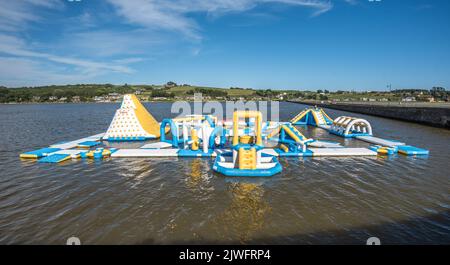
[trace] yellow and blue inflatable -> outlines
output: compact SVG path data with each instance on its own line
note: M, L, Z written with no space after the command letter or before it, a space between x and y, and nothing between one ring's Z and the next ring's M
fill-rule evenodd
M241 177L267 177L272 176L282 171L281 165L278 161L275 156L264 154L261 152L264 147L262 141L262 114L258 111L235 111L233 115L233 128L232 151L217 156L213 168L216 171L226 176ZM255 127L255 135L253 136L246 134L239 137L239 118L256 118Z

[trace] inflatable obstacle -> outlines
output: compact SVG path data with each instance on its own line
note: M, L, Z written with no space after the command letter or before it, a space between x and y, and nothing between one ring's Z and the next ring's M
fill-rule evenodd
M280 156L297 156L299 152L304 153L308 152L307 145L315 140L307 138L291 124L288 123L281 126L280 125L279 141L280 145L280 149L276 149L279 153Z
M369 149L374 151L381 155L392 155L396 153L397 153L398 149L397 147L390 147L379 145L373 145L375 146L370 146Z
M83 153L87 153L89 150L71 149L48 148L43 148L38 150L24 153L19 156L25 158L31 158L38 159L38 162L47 163L59 163L71 159L76 159L81 157Z
M52 154L50 155L45 157L38 160L38 162L43 163L58 163L71 159L71 156L67 154Z
M373 136L372 126L367 120L360 118L345 116L341 116L333 120L323 111L323 109L314 108L313 112L309 109L304 110L294 117L291 121L300 124L312 125L326 130L330 133L336 135L346 138L352 138L373 144L374 144L367 149L381 155L391 155L397 153L409 156L418 155L428 155L430 151L409 145L396 140L389 140ZM317 117L313 119L307 116L312 114L313 118L317 113L321 113L326 122L324 123L322 119ZM323 153L328 154L328 151L321 150L316 152L312 155L319 155L319 153ZM336 153L331 145L325 144L330 148L326 148L332 153ZM347 153L350 155L347 151L341 150L337 153ZM356 153L361 154L367 153L357 151ZM311 147L309 151L313 150ZM331 124L328 122L331 120Z
M27 152L20 154L20 158L31 159L35 159L43 157L55 152L61 150L60 148L53 148L47 147L49 148L43 148L36 150Z
M154 144L154 146L162 146L169 144L174 148L180 148L178 155L187 157L212 156L213 149L223 147L227 139L224 128L218 125L216 118L209 115L191 115L183 118L165 119L161 122L160 129L160 144ZM167 136L165 132L169 134Z
M65 142L53 144L48 147L32 151L26 152L20 154L20 158L31 159L37 159L50 156L55 154L69 156L69 158L79 158L82 152L87 152L87 150L72 149L78 147L79 145L83 148L87 146L93 146L101 144L100 140L104 134L103 133L97 134L80 139L72 141ZM56 156L51 159L46 159L41 162L46 162L53 163L54 161L58 162L62 156Z
M404 145L405 146L398 146L398 153L401 154L409 156L422 155L428 155L429 153L429 151L424 149L418 148L417 147Z
M373 136L371 124L366 120L354 117L341 116L333 120L322 109L310 108L301 112L289 122L262 121L262 113L257 111L236 111L233 115L233 120L218 121L216 117L209 115L189 115L185 117L163 120L160 126L134 95L126 95L121 106L117 111L106 133L102 133L75 140L53 144L48 147L20 154L20 158L26 158L45 163L60 163L69 159L90 158L99 160L106 157L116 158L189 157L215 157L213 170L226 176L247 177L265 177L272 176L282 171L281 165L276 157L360 157L401 154L409 156L418 155L428 155L429 151L397 141ZM372 145L368 147L351 148L341 146L340 143L307 138L294 124L312 125L326 130L332 134L351 139L360 140ZM160 141L146 141L141 144L133 142L132 149L110 147L114 144L106 144L101 140L118 141L147 140L160 137ZM278 145L274 148L265 148L264 143L268 141L276 141ZM125 147L127 143L121 143L120 147Z
M308 153L307 145L315 140L309 139L304 136L301 132L290 123L285 123L280 125L277 129L272 131L268 136L268 139L274 139L273 137L278 134L278 139L276 139L279 144L279 148L274 150L278 152L279 156L299 156L300 153Z
M69 149L76 148L80 143L87 142L93 142L91 141L99 142L105 134L103 133L99 133L101 134L98 134L86 137L81 139L70 141L59 143L53 144L49 146L52 148L65 149Z
M367 148L345 148L339 147L341 148L310 148L309 151L311 152L311 156L314 157L326 157L324 156L333 157L346 157L367 156L375 156L378 154L377 153Z
M370 146L369 149L370 149L377 152L378 154L383 155L392 155L397 153L408 156L424 155L428 155L430 151L412 146L406 145L402 145L391 147L384 146L378 145L373 145L375 146Z
M331 125L334 121L324 112L322 108L319 108L315 107L313 108L309 108L302 111L293 118L292 118L290 122L295 125L310 125L318 127L321 126L327 125Z
M98 141L86 141L78 143L77 147L80 148L89 148L102 144Z
M357 136L372 136L372 128L370 124L367 120L362 119L353 117L342 116L335 119L329 128L329 132L346 138L353 138Z
M311 148L308 148L306 152L300 152L289 156L293 157L364 157L377 156L377 152L366 148L350 148L340 146L342 147ZM137 149L119 149L115 152L111 154L111 158L150 158L154 157L165 158L187 157L183 149L170 148L160 149L145 149L139 148ZM191 157L197 157L201 158L223 156L225 157L221 162L232 161L232 149L224 148L226 149L216 149L210 152L208 155L200 153L196 154L197 155L192 154ZM276 161L264 157L286 157L289 155L284 155L276 149L270 148L265 148L261 150L262 161Z
M92 150L86 153L84 153L82 157L85 158L101 159L107 157L109 157L112 153L116 151L118 149L113 148L109 149L101 148L97 148L94 150Z
M233 114L233 127L232 152L229 152L217 155L213 166L213 170L226 176L243 177L269 177L281 172L282 168L275 156L262 153L263 146L262 139L262 116L261 112L255 111L235 111ZM239 135L239 119L246 119L255 118L255 135Z
M160 138L160 128L159 124L156 120L146 109L135 95L131 94L126 94L124 97L120 108L116 112L114 117L110 125L103 138L104 140L111 141L141 141L149 139Z
M377 137L373 136L356 136L355 138L372 144L390 147L395 147L403 145L405 145L405 143L398 141L394 140L390 140Z

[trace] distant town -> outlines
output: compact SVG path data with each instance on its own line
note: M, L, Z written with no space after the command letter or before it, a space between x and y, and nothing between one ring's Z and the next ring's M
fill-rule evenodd
M299 101L345 102L449 102L450 91L442 87L434 87L427 89L398 89L386 91L346 91L340 90L336 91L322 90L291 90L240 88L236 87L224 88L204 87L185 84L178 84L174 82L168 82L163 85L132 85L126 84L122 85L102 84L54 85L49 86L31 87L9 88L0 86L0 103L70 103L93 102L120 102L125 93L135 93L142 101L171 101L182 100L193 101L195 93L202 93L203 100L216 100L220 101L229 100L269 100L284 101L288 100Z

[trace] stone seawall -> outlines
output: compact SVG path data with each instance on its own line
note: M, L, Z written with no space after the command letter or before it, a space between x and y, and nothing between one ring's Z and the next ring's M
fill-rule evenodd
M383 117L412 122L438 127L450 129L450 108L428 107L417 107L395 106L372 105L356 104L337 104L323 103L303 102L291 101L289 102L311 105L316 105L319 107L334 109L358 113Z

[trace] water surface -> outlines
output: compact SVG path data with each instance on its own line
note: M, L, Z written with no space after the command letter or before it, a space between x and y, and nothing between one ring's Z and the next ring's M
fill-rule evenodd
M69 236L78 236L84 244L164 244L187 243L255 243L296 244L365 244L367 237L378 236L384 244L450 244L450 176L449 172L450 152L450 131L416 124L334 110L326 110L330 116L355 115L370 120L376 136L395 139L430 150L429 157L407 157L401 156L361 158L280 158L284 171L280 174L267 179L227 178L212 171L213 160L192 158L106 159L102 161L83 160L69 161L59 165L37 163L29 160L20 160L18 156L21 152L37 149L61 141L77 139L106 130L119 104L44 104L40 105L0 105L0 244L64 244ZM316 128L298 127L309 137L337 141L349 146L369 146L363 142L343 139ZM158 120L176 115L170 113L170 103L144 104ZM307 106L291 103L281 103L280 120L288 120Z

